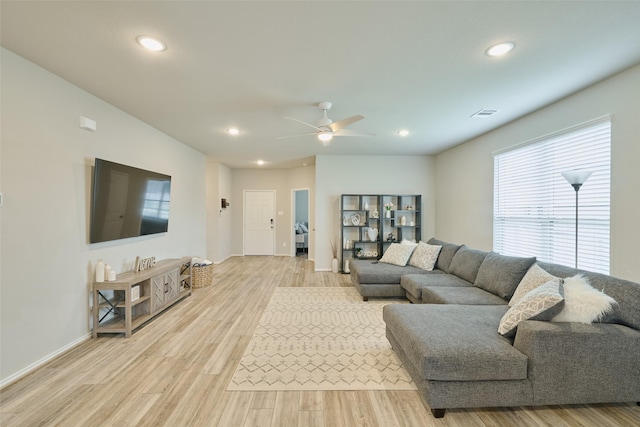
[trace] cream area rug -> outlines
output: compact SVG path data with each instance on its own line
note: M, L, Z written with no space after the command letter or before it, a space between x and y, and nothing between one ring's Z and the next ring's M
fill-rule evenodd
M415 386L393 351L385 336L385 327L382 317L382 306L395 301L364 301L355 288L323 288L319 287L297 288L280 287L276 289L246 350L229 385L227 390L244 391L298 390L416 390Z

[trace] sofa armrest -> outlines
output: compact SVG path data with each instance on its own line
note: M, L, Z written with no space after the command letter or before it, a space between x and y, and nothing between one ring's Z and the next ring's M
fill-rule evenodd
M599 323L593 324L545 322L539 321L524 321L518 327L513 346L528 357L528 377L532 383L535 405L558 404L621 402L640 402L640 331L623 325Z

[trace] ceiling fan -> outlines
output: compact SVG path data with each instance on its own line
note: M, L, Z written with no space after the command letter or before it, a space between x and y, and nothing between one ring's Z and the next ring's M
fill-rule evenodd
M336 136L374 136L373 134L346 129L346 126L365 118L361 115L357 115L335 122L328 118L327 112L331 107L333 103L325 101L318 104L318 108L323 112L323 117L316 126L291 117L285 117L283 118L298 122L316 130L315 132L281 137L277 138L280 139L300 136L315 135L322 142L324 146L328 146L335 135Z

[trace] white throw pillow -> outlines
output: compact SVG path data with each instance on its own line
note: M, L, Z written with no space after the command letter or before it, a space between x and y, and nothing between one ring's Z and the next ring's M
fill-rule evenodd
M520 322L527 320L550 320L562 310L563 298L563 286L560 279L556 278L548 282L533 289L520 299L520 301L507 311L500 321L498 332L504 336L510 337L514 335Z
M414 250L408 262L409 265L429 271L432 271L438 258L442 245L431 245L420 241Z
M408 245L404 244L392 243L388 249L384 253L382 257L379 262L391 264L401 266L406 266L407 262L411 256L413 251L417 245Z
M520 299L524 297L527 293L541 285L557 278L544 270L538 264L534 263L529 269L518 285L508 305L512 307L519 302Z
M566 278L563 285L565 302L563 310L551 320L555 322L576 322L589 324L600 319L611 310L616 303L614 299L604 293L592 287L582 275L577 275L570 278Z

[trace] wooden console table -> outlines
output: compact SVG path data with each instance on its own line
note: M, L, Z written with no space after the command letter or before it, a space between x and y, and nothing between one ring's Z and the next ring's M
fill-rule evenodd
M93 282L93 338L97 337L98 333L124 333L128 339L134 330L155 316L175 303L191 294L190 256L179 259L168 259L160 261L152 268L139 272L126 272L117 276L115 281Z

